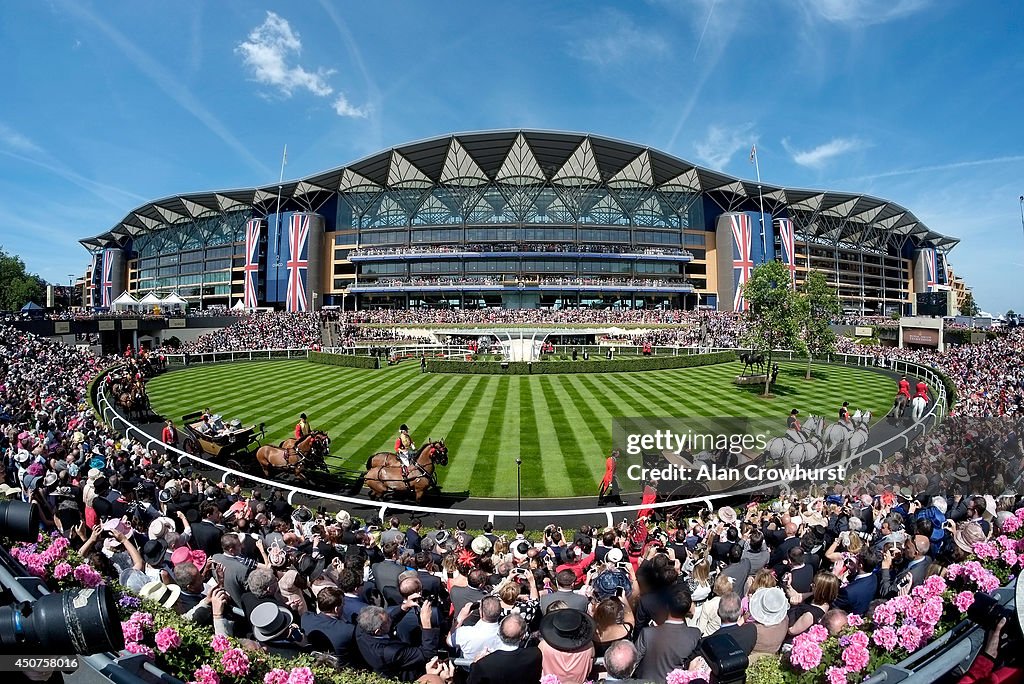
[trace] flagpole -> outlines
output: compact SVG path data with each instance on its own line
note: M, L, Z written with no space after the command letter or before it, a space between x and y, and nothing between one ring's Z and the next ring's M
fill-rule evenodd
M760 217L762 250L762 263L766 262L766 239L765 220L763 204L763 198L761 180L759 169L759 162L757 157L756 144L752 146L752 154L756 172L757 181L757 185L759 196Z
M280 254L280 211L283 180L283 176L286 164L287 154L287 143L284 147L280 172L275 217L275 294L279 294L279 270L281 265Z

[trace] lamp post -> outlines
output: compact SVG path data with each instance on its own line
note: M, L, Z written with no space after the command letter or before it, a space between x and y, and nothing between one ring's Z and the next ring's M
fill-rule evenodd
M521 471L522 459L518 455L516 459L517 471L517 522L521 522Z
M74 292L74 282L75 274L68 274L69 282L68 301L67 306L69 310L73 306Z

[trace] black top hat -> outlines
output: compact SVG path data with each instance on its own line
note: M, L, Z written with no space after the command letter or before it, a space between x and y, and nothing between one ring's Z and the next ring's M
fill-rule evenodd
M595 625L592 618L579 610L569 608L548 612L540 622L540 632L543 639L553 647L561 651L572 652L591 646L595 632Z
M162 539L153 539L148 541L143 545L142 554L144 561L148 564L155 567L161 564L164 559L166 553L167 547L166 541Z
M306 577L311 581L318 579L322 575L325 564L325 558L321 556L315 560L310 554L303 554L298 560L296 567L298 573Z
M401 424L399 429L404 432L408 432L409 429L407 425L407 424L402 423L404 424Z

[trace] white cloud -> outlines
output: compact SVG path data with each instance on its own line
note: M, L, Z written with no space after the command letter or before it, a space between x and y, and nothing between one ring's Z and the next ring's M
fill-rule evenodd
M275 87L285 96L291 96L293 91L303 89L319 97L329 96L334 90L325 80L332 72L321 69L311 72L297 64L288 64L291 59L301 54L302 44L298 33L293 30L288 21L269 10L264 22L250 32L248 39L237 46L236 51L251 70L257 82Z
M591 33L590 37L572 41L569 45L570 54L581 60L604 66L643 59L656 58L668 55L671 46L664 37L655 31L639 28L628 16L616 11L604 13L596 24L614 27L610 30L600 30L594 25L579 28L580 32Z
M0 145L15 151L24 152L38 152L42 150L30 139L2 122L0 122Z
M334 101L332 105L336 113L340 116L356 118L366 118L369 114L369 106L358 107L351 104L344 94L339 93L338 97Z
M816 17L833 24L851 27L862 27L876 25L903 18L923 10L931 4L932 0L801 0L801 5L809 16Z
M802 151L794 149L788 139L783 139L782 144L785 149L792 157L794 162L802 166L819 169L823 167L836 157L864 148L867 144L856 138L835 138L812 149Z
M745 123L732 128L716 125L710 125L705 139L695 144L696 157L711 168L716 170L724 168L738 151L750 148L759 140L753 131L754 123Z

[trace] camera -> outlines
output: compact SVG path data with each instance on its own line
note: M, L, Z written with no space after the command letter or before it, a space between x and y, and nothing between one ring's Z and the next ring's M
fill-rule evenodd
M998 599L986 593L976 592L974 596L974 603L968 608L967 618L987 631L993 630L1002 618L1006 618L1006 623L1003 629L1003 636L1018 640L1024 639L1024 635L1016 610L1000 603Z

